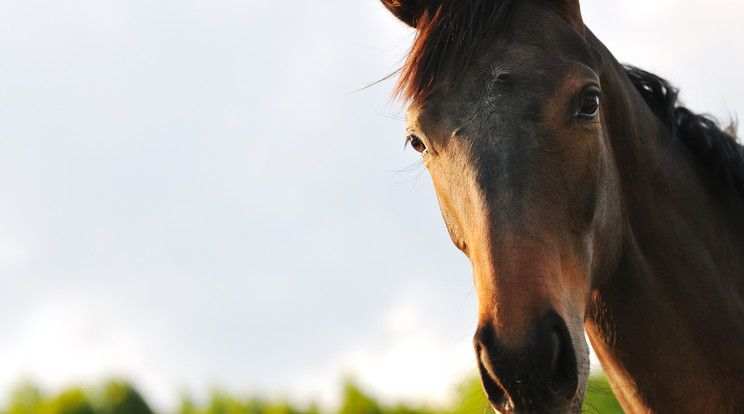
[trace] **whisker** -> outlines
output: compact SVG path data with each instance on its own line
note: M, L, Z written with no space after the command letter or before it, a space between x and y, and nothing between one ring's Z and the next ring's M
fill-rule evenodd
M370 83L358 89L352 91L345 94L347 96L352 95L365 90L385 81L389 80L394 77L400 74L402 68L400 68L378 80Z
M399 113L394 115L384 113L378 110L374 110L376 114L389 119L397 121L405 121L405 117Z
M416 173L412 177L399 181L395 181L396 184L413 183L414 186L423 174L425 170L423 162L423 160L420 160L400 170L392 172L397 175Z

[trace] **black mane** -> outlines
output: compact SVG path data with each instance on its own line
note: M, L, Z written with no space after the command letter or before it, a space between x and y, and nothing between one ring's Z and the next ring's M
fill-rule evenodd
M625 66L626 74L649 106L666 127L671 135L685 145L697 157L699 161L709 169L717 179L737 193L740 199L744 202L744 147L738 143L735 134L735 124L723 131L715 121L705 116L693 113L688 109L678 104L678 90L673 87L665 80L655 75L631 66Z

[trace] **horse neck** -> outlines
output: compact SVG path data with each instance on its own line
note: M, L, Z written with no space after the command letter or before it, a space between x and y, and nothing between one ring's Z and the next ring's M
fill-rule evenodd
M620 401L628 412L744 412L744 354L744 257L744 208L722 185L709 181L707 173L680 142L671 138L626 77L623 69L606 49L589 33L595 46L603 53L605 61L602 82L607 104L605 111L613 116L604 120L618 174L624 219L623 251L616 271L593 290L586 320L587 334Z

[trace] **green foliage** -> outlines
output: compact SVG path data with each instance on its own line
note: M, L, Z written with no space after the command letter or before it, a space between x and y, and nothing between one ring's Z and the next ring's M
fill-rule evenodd
M51 403L45 407L44 413L53 414L96 414L91 404L84 391L78 388L74 388L63 392L56 397Z
M195 406L189 397L185 395L182 395L180 405L175 414L196 414L197 410Z
M338 414L384 414L378 403L372 398L363 393L351 380L347 380L344 385L343 390L343 401Z
M401 403L389 408L385 409L384 412L386 414L439 414L435 411L433 411L423 408L413 408Z
M347 379L344 383L342 404L337 414L449 414L445 412L433 410L421 406L414 407L401 403L389 407L381 404L360 389L360 387L351 380Z
M233 398L219 391L213 391L207 412L211 414L248 414L248 410L245 405Z
M102 414L154 414L148 405L137 391L129 383L118 381L110 381L104 387L102 394L102 402L98 412Z
M583 412L587 413L608 414L624 414L623 410L613 393L610 384L604 375L595 375L590 378L586 397L583 408Z
M483 390L479 377L473 376L458 386L456 394L456 400L448 414L485 414L494 412L491 408Z
M105 384L102 388L94 390L85 390L81 388L71 388L64 391L55 396L44 395L35 385L27 382L20 385L12 392L8 409L0 412L4 414L154 414L140 395L130 384L124 382L112 381Z
M182 397L180 405L174 414L488 414L494 412L488 403L478 378L473 376L457 387L455 398L450 407L433 409L421 406L417 407L401 403L390 406L381 403L351 380L343 382L341 406L335 411L323 411L313 404L303 410L285 401L271 401L258 397L242 398L215 390L203 406L196 405L186 394ZM129 383L118 381L111 381L96 389L71 388L54 396L47 396L31 383L27 382L21 384L12 391L7 409L0 414L154 414L137 390ZM584 413L615 414L623 413L604 376L594 376L590 378L587 395L583 408Z
M34 385L29 382L23 382L12 391L9 403L9 407L5 414L23 414L35 412L38 412L42 404L42 396L40 390Z
M209 400L204 408L199 408L186 396L182 397L180 405L175 414L321 414L315 405L311 405L309 409L304 410L296 408L286 401L273 402L260 398L255 397L243 399L232 396L218 390L214 390L211 395Z

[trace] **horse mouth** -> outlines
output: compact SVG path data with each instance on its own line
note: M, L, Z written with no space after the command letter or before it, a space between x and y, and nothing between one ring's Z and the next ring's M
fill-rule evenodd
M531 414L558 413L581 413L582 394L580 384L581 382L576 354L565 322L555 314L550 313L538 324L545 329L537 329L526 347L516 350L504 347L487 330L479 332L476 336L476 358L483 388L490 404L499 413Z
M535 407L524 409L515 406L515 404L498 381L491 374L485 366L479 360L478 365L480 373L482 386L489 402L493 408L498 413L507 414L544 414L548 413L555 414L576 414L581 412L581 404L582 400L577 398L576 393L570 400L565 397L566 389L552 389L550 398L544 400L544 406L539 408Z
M523 409L516 407L514 403L500 383L491 374L482 362L478 361L478 366L480 373L481 381L486 397L493 408L497 413L506 414L544 414L548 413L555 414L576 414L581 412L581 400L574 399L570 400L565 398L565 389L552 389L551 398L545 399L543 407L534 407Z

